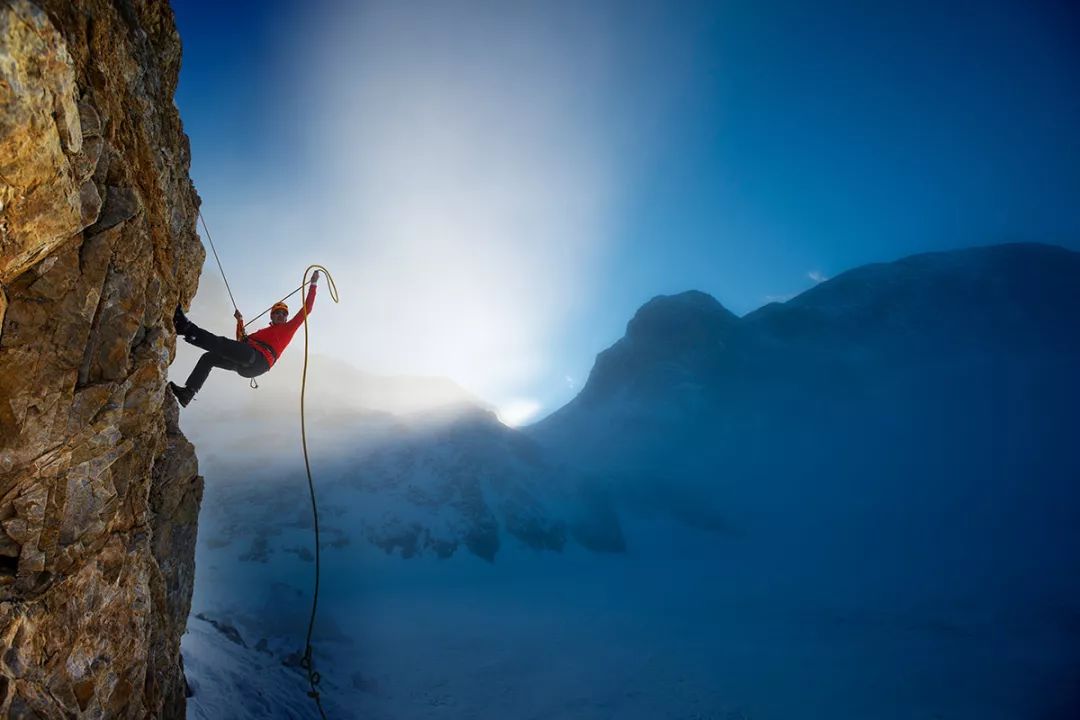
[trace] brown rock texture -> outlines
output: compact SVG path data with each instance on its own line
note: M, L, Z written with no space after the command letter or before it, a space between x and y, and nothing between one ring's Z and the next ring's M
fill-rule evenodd
M153 0L0 0L0 716L14 718L184 717L185 688L179 644L189 610L194 572L194 548L202 483L193 449L178 430L176 405L165 389L166 371L176 348L171 309L191 301L205 253L194 231L198 199L188 176L189 149L173 99L180 63L180 43L169 4Z

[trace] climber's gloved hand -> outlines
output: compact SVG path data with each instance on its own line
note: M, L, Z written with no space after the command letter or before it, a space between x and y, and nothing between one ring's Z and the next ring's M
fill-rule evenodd
M242 313L237 309L236 309L234 313L234 318L238 320L242 321L243 319Z
M315 284L319 281L320 274L319 270L315 270L311 278L311 283Z

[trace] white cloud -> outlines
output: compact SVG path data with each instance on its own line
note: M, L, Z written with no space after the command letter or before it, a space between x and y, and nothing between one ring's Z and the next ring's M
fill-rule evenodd
M811 280L816 283L820 283L828 280L828 277L819 271L817 270L813 270L807 273L807 277Z

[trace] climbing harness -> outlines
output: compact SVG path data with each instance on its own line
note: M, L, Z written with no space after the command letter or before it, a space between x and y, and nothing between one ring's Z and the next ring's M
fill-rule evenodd
M321 694L318 688L322 676L314 669L312 638L316 616L320 584L320 536L319 519L306 435L305 400L309 353L309 335L307 307L305 302L300 309L304 323L304 358L301 383L300 404L301 434L303 453L314 523L315 549L315 564L314 585L311 611L305 639L305 652L299 664L306 672L310 690L306 693L315 703L321 718L326 720L327 716L321 702ZM338 292L332 276L324 266L314 263L305 270L302 285L273 305L280 303L307 287L309 273L313 270L321 271L325 275L329 295L335 303L339 302ZM234 307L238 311L222 265L200 209L198 214ZM246 327L272 309L274 305L243 325ZM253 377L249 385L254 389L259 387Z

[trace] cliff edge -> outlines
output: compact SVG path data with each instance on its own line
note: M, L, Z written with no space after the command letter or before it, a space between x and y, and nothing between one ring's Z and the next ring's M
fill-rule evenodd
M176 349L171 310L194 295L205 253L194 231L198 199L188 175L189 149L173 99L180 63L180 42L168 4L143 0L0 0L0 716L14 718L183 717L185 684L178 646L189 610L194 570L194 544L202 485L193 448L178 430L175 405L164 389L167 369Z

